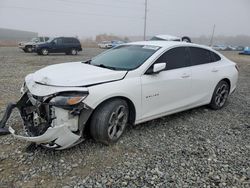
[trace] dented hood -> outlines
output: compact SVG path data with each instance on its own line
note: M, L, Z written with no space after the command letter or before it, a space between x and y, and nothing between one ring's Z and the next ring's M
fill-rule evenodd
M38 71L33 74L33 80L37 83L44 84L42 85L57 86L63 86L70 87L85 86L113 81L119 80L124 78L126 74L127 71L116 71L87 64L85 64L81 62L75 62L71 63L66 63L48 66Z

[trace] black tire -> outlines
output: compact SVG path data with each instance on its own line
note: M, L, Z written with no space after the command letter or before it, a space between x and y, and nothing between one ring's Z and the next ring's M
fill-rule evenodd
M91 135L95 140L104 144L107 145L117 142L122 135L126 127L128 121L129 111L126 101L119 99L113 99L115 100L108 101L104 103L96 109L91 118L90 127L90 131Z
M217 110L223 108L226 102L230 91L230 87L228 83L225 81L223 80L219 82L216 87L213 93L213 95L211 101L209 105L211 109Z
M40 54L45 56L49 55L49 52L47 48L43 48L42 50L41 48Z
M30 53L32 53L32 46L26 46L25 48L25 52Z
M77 49L73 48L70 50L70 54L73 55L77 55L78 53Z
M185 42L191 43L191 39L189 37L185 36L183 38L182 36L182 41Z

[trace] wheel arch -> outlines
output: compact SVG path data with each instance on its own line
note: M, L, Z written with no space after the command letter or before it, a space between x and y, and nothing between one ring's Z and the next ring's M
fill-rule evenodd
M220 82L223 81L227 82L229 86L229 91L231 91L231 83L230 79L226 78L222 78L224 79L220 80Z
M231 89L231 83L230 79L229 79L225 77L224 78L218 81L216 85L215 85L211 95L210 98L210 102L211 102L213 95L214 92L218 84L222 81L224 81L228 83L229 87L229 92Z
M134 103L128 98L124 96L113 96L115 97L111 97L107 99L106 99L97 105L97 106L94 110L93 112L102 105L107 102L115 99L120 99L126 101L128 105L129 109L129 124L133 124L135 123L136 115L136 109Z

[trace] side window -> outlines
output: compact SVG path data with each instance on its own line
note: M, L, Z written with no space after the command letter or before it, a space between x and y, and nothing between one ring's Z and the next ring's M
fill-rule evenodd
M217 54L211 51L210 50L211 59L212 57L212 62L216 62L221 60L221 57Z
M54 41L56 45L62 45L62 38L57 38L59 39L55 39Z
M186 47L178 47L171 49L164 53L155 63L159 63L166 62L166 70L170 70L190 66L189 59L189 58Z
M45 42L49 40L49 37L45 37Z
M74 42L73 38L64 38L64 43L69 44L73 44Z
M194 47L190 47L190 56L191 54L192 65L198 65L205 64L213 62L213 59L212 59L210 51L202 48Z
M39 41L41 42L45 42L44 41L43 37L39 37Z

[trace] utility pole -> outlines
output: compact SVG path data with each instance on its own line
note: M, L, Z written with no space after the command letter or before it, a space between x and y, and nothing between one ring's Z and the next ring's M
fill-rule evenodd
M147 13L148 9L147 11L148 2L149 1L145 0L145 11L144 24L144 41L146 40L146 36L147 22Z
M213 44L213 41L215 30L216 25L214 23L213 30L210 42L210 46L214 45Z

